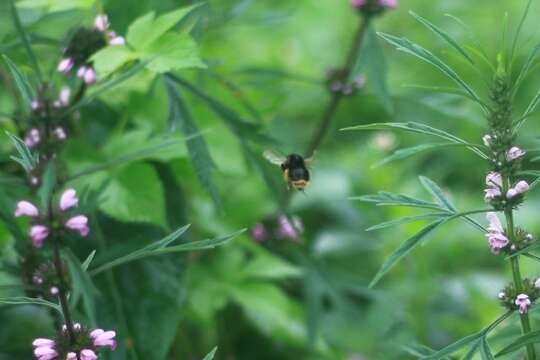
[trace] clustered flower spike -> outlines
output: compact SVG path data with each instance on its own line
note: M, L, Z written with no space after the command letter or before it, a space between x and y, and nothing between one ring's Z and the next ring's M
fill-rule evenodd
M93 54L108 45L113 46L125 45L125 39L114 32L109 30L109 21L107 15L101 14L96 17L93 28L80 28L73 36L64 53L64 57L58 65L57 70L66 76L70 75L73 69L76 69L76 75L87 85L93 85L96 81L96 73L94 68L90 59Z
M46 219L40 217L38 208L31 202L24 200L18 202L17 206L14 213L16 217L23 216L27 216L32 217L35 223L29 228L29 235L32 241L33 246L37 248L41 248L45 239L49 236L51 230L47 225L43 225L43 223ZM66 229L77 231L82 236L87 236L89 232L88 219L85 215L76 215L71 217L67 217L63 214L59 214L62 226ZM67 189L61 195L58 207L61 213L63 213L77 206L79 201L76 195L76 191L73 189Z
M83 327L78 323L74 323L73 329L75 340L72 344L68 334L66 325L62 326L62 331L58 334L56 339L39 338L34 340L33 344L34 350L34 354L37 360L64 360L76 360L78 353L80 360L98 360L97 352L102 348L108 347L112 350L116 349L115 331L106 331L102 329L97 329L90 331Z

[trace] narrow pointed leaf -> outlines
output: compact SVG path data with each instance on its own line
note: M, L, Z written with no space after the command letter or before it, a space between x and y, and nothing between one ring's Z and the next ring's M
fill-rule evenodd
M87 272L84 270L82 265L76 255L68 249L63 252L64 258L68 266L69 272L72 282L72 293L70 299L70 306L74 308L82 297L83 306L85 313L89 320L90 326L95 327L97 322L96 319L96 311L95 298L99 293Z
M435 149L447 147L462 146L467 146L466 144L456 143L430 143L428 144L423 144L411 147L396 150L393 154L385 158L373 166L376 167L384 165L397 160L401 160L415 155L419 153Z
M35 97L35 92L29 82L26 76L18 70L17 66L5 55L2 55L4 62L5 62L17 89L21 97L25 103L29 106Z
M445 210L438 204L434 203L423 200L410 197L405 195L397 194L386 192L379 192L374 195L368 195L356 197L351 197L350 200L357 200L376 203L379 206L402 206L433 209L441 210Z
M444 222L444 218L443 220L438 220L430 224L408 239L385 261L381 268L370 283L369 287L373 287L378 281L402 259L410 253L415 247L421 243L423 239L427 236L440 225Z
M215 348L209 353L205 356L203 360L213 360L215 355L217 351L217 347L213 347Z
M476 333L465 337L455 342L440 350L435 353L425 357L421 360L439 360L443 359L447 356L452 354L470 344L479 340L483 335L482 331L481 333Z
M43 299L26 297L4 297L0 299L0 304L11 305L36 305L45 306L51 308L55 310L62 315L62 311L60 305L51 302Z
M511 353L518 350L527 345L531 344L540 343L540 329L521 336L508 345L497 353L495 356L497 358L504 355Z
M480 352L482 360L493 360L495 359L490 349L489 345L485 336L481 338L480 343Z
M417 215L415 216L403 217L398 219L385 222L370 227L365 231L372 231L400 225L423 220L435 218L447 217L451 215L448 213L430 213L428 214Z
M474 61L460 45L449 35L446 32L430 22L426 19L420 16L412 11L409 11L410 14L429 29L445 41L462 55L467 60L474 65Z
M455 207L451 202L446 196L442 190L435 182L428 178L424 176L419 176L420 181L426 190L432 194L438 201L442 205L448 210L455 212L458 210Z

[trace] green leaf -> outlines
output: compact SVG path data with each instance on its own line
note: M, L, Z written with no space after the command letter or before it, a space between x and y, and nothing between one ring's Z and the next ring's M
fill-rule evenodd
M531 49L526 61L513 85L514 91L515 92L518 90L520 85L527 75L530 69L537 57L538 53L540 50L540 43L537 44Z
M540 342L540 329L521 336L508 345L498 352L495 356L496 358L513 352L518 350L525 346L530 344L534 344Z
M56 162L53 158L47 162L47 163L40 188L38 190L38 194L41 202L42 208L46 209L48 205L50 197L51 197L55 186L56 186Z
M5 62L10 73L22 99L26 102L27 105L30 105L32 101L35 97L35 92L29 82L26 76L18 70L17 66L5 55L2 55L4 62Z
M196 4L191 6L186 7L167 13L156 18L155 16L155 12L151 12L137 19L130 25L126 36L127 42L137 50L145 49L155 42L174 26L178 23L195 8L201 4Z
M455 342L440 350L435 353L425 357L421 360L438 360L443 359L447 356L452 354L466 346L478 340L483 336L483 332L479 332L468 336L461 339Z
M430 63L463 88L482 108L486 113L488 110L479 97L469 85L463 80L459 76L453 69L436 56L419 45L411 42L405 38L401 38L391 35L379 32L378 35L397 48L396 49L417 57L426 62Z
M145 163L134 163L114 171L111 175L109 184L102 194L99 206L102 211L108 215L116 219L127 222L147 222L157 224L166 228L165 205L163 188L159 178L153 166Z
M469 62L474 65L474 61L460 45L449 35L445 31L441 29L424 18L418 15L412 11L409 11L409 15L410 14L429 29L437 35L444 40L452 47L460 53Z
M404 217L398 219L385 222L369 227L366 231L372 231L386 228L400 225L409 223L428 219L437 218L447 217L452 214L446 213L429 213L427 214L423 214L414 216Z
M88 269L95 256L96 252L96 250L93 250L88 256L82 264L81 266L84 272L85 270L85 273Z
M467 146L466 144L456 143L432 143L428 144L423 144L411 147L396 150L393 154L376 163L373 167L376 167L384 165L394 161L404 159L415 155L421 152L445 147L460 146Z
M95 296L99 293L92 281L88 273L84 270L82 265L76 255L68 249L63 251L63 256L67 263L72 282L72 290L70 298L70 307L74 309L77 305L80 298L82 298L84 310L92 327L96 327L96 317Z
M62 314L62 311L60 305L51 302L43 299L26 297L4 297L0 299L0 304L13 305L34 305L45 306L51 308L55 310L60 314Z
M217 347L213 347L215 348L209 353L205 356L203 360L213 360L214 357L217 351Z
M409 254L422 240L446 220L442 219L434 222L430 224L408 239L385 261L381 268L370 283L369 287L373 287L385 274L403 258Z
M394 129L438 137L456 143L466 145L469 149L477 154L484 159L488 158L480 149L485 148L481 145L473 144L447 132L424 124L414 122L400 123L390 123L375 123L350 127L341 129L341 131L374 130L381 130Z
M200 182L203 187L210 195L215 204L218 209L221 205L219 193L213 179L213 173L216 167L208 149L205 139L201 136L186 142L192 165ZM169 98L169 113L168 128L176 127L176 124L181 127L183 132L186 137L194 136L200 132L179 92L176 89L173 82L166 75L165 82Z
M9 2L12 20L13 20L15 27L22 41L24 47L29 58L35 73L39 81L42 82L42 75L37 58L30 44L29 37L22 24L16 7L15 0L8 0Z
M91 58L94 67L100 78L104 78L118 69L128 62L137 59L137 55L125 45L120 45L118 46L109 46L102 49L95 53Z
M16 136L6 132L12 141L19 155L20 156L10 156L11 159L17 162L24 168L27 173L31 172L39 163L39 158L38 154L32 154L32 153L23 140Z
M420 181L426 190L432 194L438 201L442 205L449 211L456 212L457 210L455 207L445 195L441 188L434 182L428 178L424 176L419 176Z
M197 251L215 248L224 244L243 233L246 230L242 230L229 235L212 239L196 241L186 243L174 246L170 246L162 245L172 242L187 230L187 226L179 229L165 238L157 242L159 246L155 243L102 265L90 271L90 275L94 276L104 271L108 270L117 266L145 258L166 254L190 251Z
M495 359L489 347L489 345L485 336L481 338L480 343L480 352L482 360L493 360Z
M164 35L144 51L141 55L142 59L149 61L147 68L152 71L158 73L163 73L179 69L196 67L205 69L206 65L199 59L197 43L187 34L181 34L169 33Z
M350 200L358 200L368 202L372 202L377 204L377 206L402 206L411 207L432 209L439 210L444 210L441 206L435 203L423 200L410 197L405 195L397 194L386 192L379 192L374 195L368 195L356 197L351 197Z
M260 133L260 125L249 122L240 117L236 112L220 102L214 99L185 80L175 75L169 74L170 79L171 79L207 104L209 108L217 114L240 140L241 142L245 142L248 138L257 141L268 144L273 142L273 140Z

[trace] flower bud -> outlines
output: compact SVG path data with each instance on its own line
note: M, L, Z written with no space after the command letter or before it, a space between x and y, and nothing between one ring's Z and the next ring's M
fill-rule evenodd
M74 63L74 60L70 57L68 57L61 60L57 68L57 70L67 76L73 67Z
M492 139L491 135L487 134L488 135L483 136L482 140L484 144L484 145L489 147L492 143Z
M528 295L526 294L519 294L516 298L515 303L519 308L519 313L522 314L526 314L528 310L528 308L531 304L531 302Z
M27 201L23 200L18 202L17 205L14 215L17 217L24 216L36 217L39 213L39 211L36 206L31 203Z
M518 147L513 147L507 151L506 156L507 161L512 161L518 159L522 157L527 153Z

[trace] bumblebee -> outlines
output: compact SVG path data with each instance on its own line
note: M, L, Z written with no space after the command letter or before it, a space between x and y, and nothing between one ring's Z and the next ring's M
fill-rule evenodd
M310 180L310 173L307 166L312 162L312 158L305 159L300 155L294 153L285 156L270 150L266 150L263 155L271 164L279 165L283 173L283 177L289 189L293 188L302 192L308 185Z

